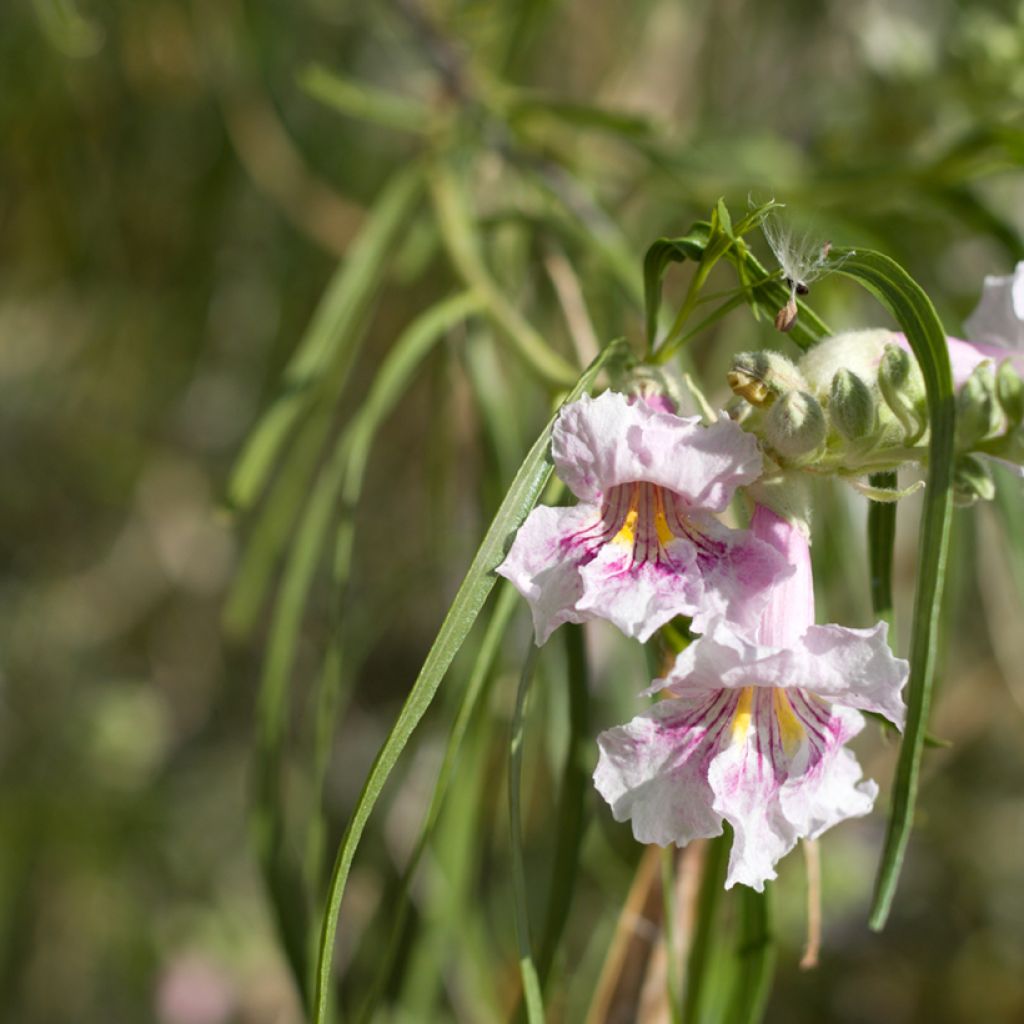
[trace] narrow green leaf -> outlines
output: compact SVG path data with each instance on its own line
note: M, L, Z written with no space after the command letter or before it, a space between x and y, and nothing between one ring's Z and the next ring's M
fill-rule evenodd
M735 239L731 216L723 198L719 198L715 207L715 214L717 225L725 235L731 239Z
M537 962L537 972L542 986L546 985L556 952L569 915L578 874L579 855L585 823L584 814L585 800L590 789L589 776L583 760L593 742L588 723L589 696L588 675L583 627L576 625L568 625L562 628L567 651L570 734L560 788L556 818L558 828L544 930Z
M737 893L740 907L737 953L738 969L733 996L727 1018L730 1024L758 1024L762 1020L771 991L775 966L775 940L771 931L769 898L768 891L759 893L745 886L740 886Z
M729 855L729 834L709 839L707 843L692 939L687 959L683 1007L683 1024L699 1024L707 1019L708 992L719 910L722 900Z
M299 75L299 84L309 95L342 114L406 132L424 134L430 131L433 118L431 110L415 100L390 93L351 79L315 63L307 68Z
M712 231L710 225L705 222L699 222L693 225L689 234L678 238L660 238L648 247L643 263L643 275L646 335L649 348L653 348L656 339L657 325L661 301L661 285L670 263L690 260L699 264Z
M896 503L870 502L868 509L868 546L871 600L874 613L892 625L893 619L892 570L896 523ZM898 482L895 470L871 475L870 482L873 487L889 491L895 490Z
M650 119L623 111L614 110L579 101L567 100L560 95L525 90L516 94L508 110L509 122L526 121L544 116L553 118L579 128L600 130L618 136L642 137L654 134L656 130Z
M257 500L289 436L324 388L333 396L340 393L357 354L357 344L363 333L357 328L384 273L385 264L399 234L406 225L423 186L422 168L415 164L402 170L385 185L356 241L331 280L301 342L285 368L280 395L255 426L234 468L228 489L229 499L236 507L247 508Z
M436 164L430 177L430 186L442 239L454 268L466 285L479 293L485 302L485 312L527 365L545 380L561 387L569 387L576 378L578 372L560 354L555 351L509 300L495 282L484 261L483 248L461 184L452 169L442 164Z
M508 772L508 792L510 823L512 880L517 941L519 951L524 1003L529 1024L544 1024L544 1013L540 982L533 958L529 929L526 880L523 857L520 798L522 767L522 749L526 704L535 664L537 650L531 641L520 678L510 738Z
M441 766L428 809L415 845L403 872L395 904L389 941L381 958L375 978L357 1016L357 1020L366 1024L371 1021L399 948L409 907L409 887L444 805L449 786L458 764L464 738L475 713L486 693L496 655L518 602L518 592L506 581L501 587L482 642L471 671L469 681L460 702L452 728L449 734Z
M427 710L451 662L464 641L495 582L494 569L501 562L515 532L538 499L552 469L549 447L552 419L528 453L477 552L394 726L376 757L338 849L323 918L317 966L314 1024L326 1024L332 958L341 904L351 864L368 819L393 768L418 723ZM565 401L574 401L588 389L607 360L623 351L626 342L619 340L608 344L581 377Z
M676 881L676 866L677 848L673 845L661 849L661 888L663 924L662 928L666 962L666 997L668 1002L672 1024L682 1024L682 1005L680 997L680 984L679 961L675 923L676 905L675 897Z
M951 371L945 332L930 300L917 283L894 260L873 251L835 250L834 257L842 260L836 271L859 281L893 314L909 341L925 379L930 428L928 477L920 530L918 574L911 635L907 722L894 782L891 813L877 879L870 923L873 929L881 930L887 920L911 832L939 641L942 596L952 516L952 481L955 409Z
M337 445L330 461L324 466L295 536L270 630L257 707L256 789L254 822L258 849L271 890L273 906L282 922L295 912L274 895L283 889L272 881L285 870L281 865L284 824L279 782L288 707L288 686L308 594L321 559L325 537L335 510L340 489L353 506L359 495L368 452L380 424L397 403L419 364L445 331L478 309L478 299L468 292L437 304L419 317L402 334L380 368L368 396ZM328 664L319 681L325 685L337 675ZM284 890L282 899L295 903L294 885ZM315 761L327 763L318 748Z
M689 260L700 264L712 239L712 226L706 222L696 222L687 235L677 238L662 238L655 241L648 249L644 259L644 296L648 345L652 347L656 339L658 315L661 301L661 287L664 276L671 263ZM747 301L773 318L789 299L789 290L776 276L769 273L745 245L735 244L724 251L723 255L737 270L747 289ZM805 302L798 300L799 317L787 337L805 350L832 332ZM674 352L676 346L671 337L656 353L656 361L662 361ZM757 221L748 217L741 223L742 229L749 229Z
M320 401L300 428L273 486L256 514L253 524L246 531L248 535L239 565L234 575L223 613L224 630L235 640L248 639L263 608L282 555L308 494L310 481L322 456L322 448L330 430L332 410L327 402Z
M479 309L479 299L470 292L442 301L417 318L402 334L380 368L368 396L337 445L333 457L324 468L295 538L272 625L264 667L258 715L264 750L277 748L283 733L286 705L285 697L307 595L320 560L324 539L341 489L349 509L358 501L370 448L383 419L394 408L415 371L437 340L451 327Z

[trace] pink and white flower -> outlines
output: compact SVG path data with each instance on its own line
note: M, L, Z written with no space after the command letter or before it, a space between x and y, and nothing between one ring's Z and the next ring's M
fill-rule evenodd
M720 835L727 821L735 833L726 886L742 883L761 891L766 880L776 877L774 866L802 837L814 838L841 820L869 813L878 791L874 782L863 779L857 759L844 745L864 727L861 710L876 711L901 728L906 710L900 695L908 674L908 664L890 653L883 622L868 630L814 625L814 598L808 542L801 530L762 506L756 509L751 530L795 566L795 574L774 587L754 636L744 636L720 620L679 655L671 672L647 692L665 691L670 696L626 725L602 732L595 784L619 821L629 820L640 842L683 845L696 838Z
M1004 358L1012 353L1024 353L1024 261L1017 263L1014 274L1002 276L987 275L984 280L982 295L976 308L965 321L966 334L971 344L988 349L991 358L997 359Z
M580 501L573 507L538 507L527 517L498 573L508 578L531 604L537 644L542 644L559 624L607 618L628 635L646 641L654 631L677 615L695 616L697 628L713 614L738 622L754 622L767 601L769 586L791 570L776 549L744 532L727 529L713 515L725 510L737 487L752 483L762 472L762 458L755 438L727 419L705 427L697 417L685 418L611 391L593 399L586 397L564 408L553 430L552 450L556 471Z

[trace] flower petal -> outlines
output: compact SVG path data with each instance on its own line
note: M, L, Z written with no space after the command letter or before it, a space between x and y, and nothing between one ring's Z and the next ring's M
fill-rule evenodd
M704 582L696 564L696 547L689 541L677 538L658 550L658 560L636 560L632 547L612 542L605 544L595 558L580 568L582 594L576 606L580 614L608 619L627 635L646 642L656 630L676 616L696 614L704 594Z
M582 501L597 501L609 488L638 481L660 484L680 496L689 507L723 512L737 487L753 482L762 472L762 458L755 438L726 418L705 427L697 417L684 418L652 408L647 402L631 401L623 394L606 392L596 398L586 396L566 407L556 421L552 438L552 453L558 474Z
M582 622L587 618L575 609L584 588L579 573L579 563L589 557L592 538L603 530L600 507L589 504L581 504L571 508L536 507L520 528L504 562L494 571L510 581L530 604L537 646L543 644L555 628L566 622Z
M1024 350L1024 261L1017 263L1014 274L1003 276L985 276L982 295L976 308L966 320L964 326L969 339L974 343L998 347L1005 354L1006 349Z
M718 835L722 832L721 815L712 810L713 795L707 782L707 765L717 750L733 718L738 696L723 691L693 699L666 700L624 725L604 732L597 738L601 754L594 775L595 786L610 806L617 822L631 819L634 836L639 842L683 845L693 839Z
M702 537L698 548L697 567L702 573L705 591L701 606L693 615L693 629L697 632L705 631L710 620L721 617L746 629L755 629L779 587L786 587L794 571L792 564L779 551L750 532L729 529L708 515L691 514L690 519Z
M829 707L800 693L754 689L743 692L750 697L742 700L732 728L732 741L709 764L708 780L714 795L713 809L732 825L734 835L726 886L742 883L762 892L765 881L776 877L775 864L803 837L814 837L844 818L869 813L878 790L872 782L859 782L862 773L853 755L842 746L864 726L858 712Z
M906 710L900 694L909 674L909 663L893 655L887 641L887 624L881 623L870 629L855 629L833 625L809 627L801 639L784 648L760 644L738 634L729 624L719 619L710 624L709 631L679 654L668 676L655 681L649 693L668 688L675 694L690 696L716 688L771 687L802 690L853 708L878 712L902 729Z

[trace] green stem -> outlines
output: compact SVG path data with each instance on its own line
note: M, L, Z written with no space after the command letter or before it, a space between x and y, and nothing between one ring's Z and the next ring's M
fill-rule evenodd
M896 503L870 502L868 510L868 544L871 596L873 612L891 625L893 621L892 568L896 523ZM898 479L895 470L870 475L871 486L892 490L896 488Z

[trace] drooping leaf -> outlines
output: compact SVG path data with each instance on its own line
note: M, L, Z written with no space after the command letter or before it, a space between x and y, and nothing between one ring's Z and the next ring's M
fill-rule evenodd
M465 640L495 582L494 570L501 562L516 530L536 503L552 469L549 446L552 419L528 453L479 548L396 721L375 760L348 823L336 857L323 918L316 970L316 991L313 1009L314 1024L326 1023L334 944L342 901L352 861L368 819L411 734L431 704L452 660ZM622 340L610 343L585 371L565 400L573 401L586 391L606 362L626 348Z
M907 693L908 713L892 795L892 807L875 889L870 926L879 931L887 920L911 832L936 662L940 643L939 626L953 505L952 492L955 413L953 385L945 332L930 300L917 283L892 259L873 251L838 250L833 254L841 261L836 272L856 279L892 313L905 334L921 368L926 387L930 429L927 485L922 513L918 555L918 571L910 645L910 676Z
M234 506L247 509L258 498L289 437L324 389L335 395L340 393L357 353L357 343L361 336L358 324L381 280L386 261L401 230L406 226L423 186L422 168L415 164L400 171L385 185L360 233L326 289L304 337L285 368L279 396L255 426L235 466L227 491Z

